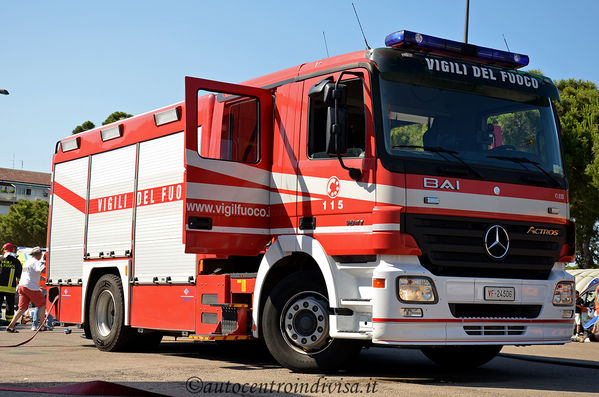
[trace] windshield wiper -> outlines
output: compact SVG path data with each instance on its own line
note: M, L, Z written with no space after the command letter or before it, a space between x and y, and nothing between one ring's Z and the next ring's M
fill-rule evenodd
M555 187L561 187L560 182L545 170L541 167L540 163L529 159L525 157L516 157L504 156L490 155L486 158L492 158L502 160L511 161L515 163L522 164L531 164L539 170L552 182Z
M426 146L418 145L395 145L391 148L411 148L422 149L430 152L437 153L447 160L447 158L441 154L444 153L448 154L465 166L470 172L480 179L484 179L482 175L466 162L456 154L459 152L439 147Z

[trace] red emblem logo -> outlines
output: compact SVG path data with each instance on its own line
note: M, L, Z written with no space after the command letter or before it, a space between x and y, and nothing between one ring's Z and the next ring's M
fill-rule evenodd
M340 183L339 179L335 176L331 176L333 177L330 177L327 183L327 195L332 199L338 196L340 189Z

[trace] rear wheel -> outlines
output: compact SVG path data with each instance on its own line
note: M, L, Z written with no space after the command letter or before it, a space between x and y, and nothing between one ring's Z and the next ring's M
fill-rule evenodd
M271 292L266 301L263 313L263 331L265 343L273 357L282 365L293 370L302 371L312 371L336 369L347 362L361 350L361 342L357 341L334 339L329 336L329 306L324 285L318 281L320 277L316 273L303 271L292 274L281 281Z
M479 346L446 346L424 347L421 350L425 356L437 364L444 367L460 369L467 368L476 368L492 360L501 351L502 345L481 345Z
M113 274L106 274L99 279L94 288L90 303L90 309L89 322L91 336L97 348L103 351L120 351L127 348L135 335L132 329L124 325L124 304L122 284L120 278Z

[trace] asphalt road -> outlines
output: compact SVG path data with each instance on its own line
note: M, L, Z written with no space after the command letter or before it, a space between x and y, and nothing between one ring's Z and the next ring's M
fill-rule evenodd
M228 390L230 395L325 395L330 396L360 394L383 396L421 395L430 396L482 396L565 395L599 395L599 388L596 381L599 370L599 343L573 343L563 346L505 347L499 356L479 369L467 371L447 370L437 367L417 350L373 348L363 350L358 359L345 370L332 374L299 374L280 367L258 344L248 345L240 342L226 346L219 346L212 342L193 342L169 337L154 351L142 353L108 353L97 350L91 341L80 337L82 331L75 329L67 336L60 327L53 331L41 333L31 342L18 348L0 348L0 387L45 388L98 380L130 386L150 392L173 396L221 395ZM0 345L12 344L26 339L34 333L27 328L21 327L18 334L0 333ZM18 396L29 396L35 394L28 392L11 392ZM7 393L0 389L0 395Z

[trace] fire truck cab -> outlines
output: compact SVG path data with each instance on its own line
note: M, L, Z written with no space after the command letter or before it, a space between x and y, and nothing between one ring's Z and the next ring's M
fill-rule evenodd
M59 289L56 317L60 322L81 324L99 349L110 351L159 343L163 335L187 336L195 340L236 340L263 338L272 355L282 365L300 371L326 370L345 364L366 345L416 346L438 364L478 366L493 358L504 345L561 344L570 341L574 309L573 278L563 269L574 258L574 224L569 221L567 182L557 116L551 101L560 97L551 79L517 70L528 63L529 57L401 30L386 37L386 48L371 49L304 64L237 85L189 77L185 78L185 101L60 140L54 156L49 239L49 284Z

